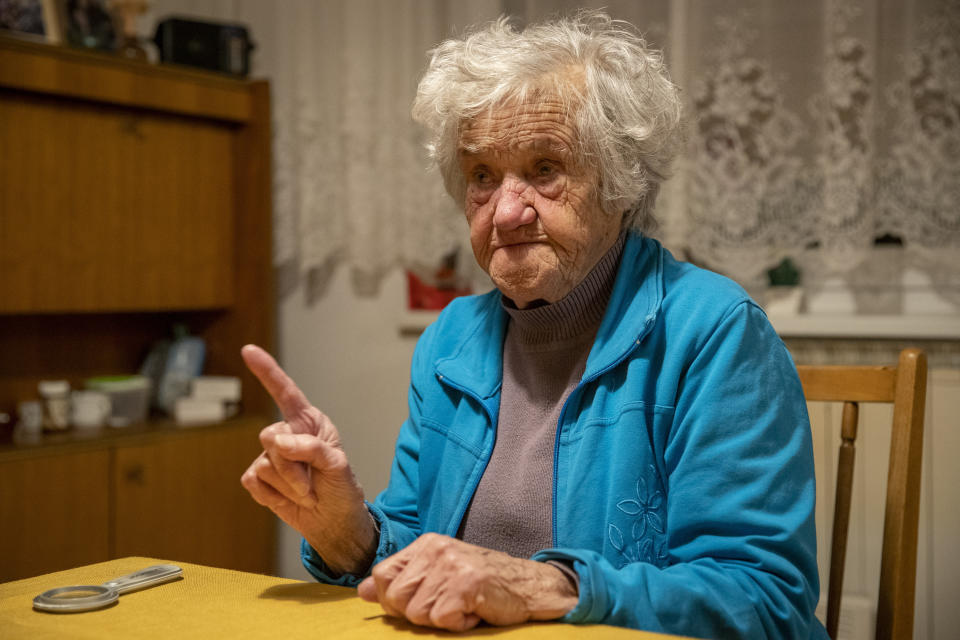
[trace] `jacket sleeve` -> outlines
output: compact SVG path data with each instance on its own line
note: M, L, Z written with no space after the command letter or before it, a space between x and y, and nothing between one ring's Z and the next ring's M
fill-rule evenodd
M398 438L388 486L372 503L365 503L375 521L379 532L379 541L375 556L370 566L362 573L340 575L332 572L320 556L304 539L301 543L301 559L308 572L320 582L344 586L356 586L369 574L371 567L412 543L420 535L421 529L418 514L420 437L419 433L421 398L417 389L416 378L417 372L426 370L421 366L424 359L422 355L430 330L429 328L415 350L412 367L411 382L408 393L409 416L401 428Z
M686 370L678 384L674 417L668 433L659 434L667 494L667 562L665 568L638 561L618 569L596 551L581 549L548 549L535 554L534 560L561 560L572 563L579 576L580 602L562 621L581 623L602 623L698 637L723 638L794 638L827 637L813 613L819 593L814 522L815 489L811 436L804 398L791 358L761 310L748 301L734 305L688 355Z

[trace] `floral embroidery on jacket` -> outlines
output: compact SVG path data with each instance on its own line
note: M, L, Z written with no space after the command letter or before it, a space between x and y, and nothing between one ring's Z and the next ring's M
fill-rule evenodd
M636 483L635 489L636 497L624 499L617 503L617 510L633 518L629 540L622 530L612 522L608 524L608 536L611 544L629 562L646 562L659 566L665 566L667 559L666 545L663 540L665 530L664 521L660 514L664 504L664 495L659 489L649 490L646 479L641 476ZM656 470L650 465L651 477L656 478Z

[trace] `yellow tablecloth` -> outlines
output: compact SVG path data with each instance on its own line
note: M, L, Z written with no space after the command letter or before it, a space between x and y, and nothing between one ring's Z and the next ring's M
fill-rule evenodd
M364 638L431 636L451 637L455 634L430 630L384 616L380 606L362 601L353 589L310 583L173 561L138 557L129 557L8 583L0 584L0 638L84 638L99 639L108 638ZM96 585L154 564L173 563L183 568L183 579L119 596L119 601L106 609L72 614L52 614L33 610L31 601L38 594L55 587L74 585ZM554 623L535 623L506 628L482 627L461 635L533 639L580 638L631 638L635 640L665 639L674 637L604 626L577 626Z

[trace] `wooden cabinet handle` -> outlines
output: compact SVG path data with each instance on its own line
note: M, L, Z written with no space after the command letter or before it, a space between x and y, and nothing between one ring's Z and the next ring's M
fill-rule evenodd
M125 468L123 474L125 482L129 484L139 485L141 486L145 484L145 471L142 464L134 464Z
M137 117L124 117L121 123L120 130L124 135L131 136L139 140L145 139L145 136L140 128L141 123L141 119Z

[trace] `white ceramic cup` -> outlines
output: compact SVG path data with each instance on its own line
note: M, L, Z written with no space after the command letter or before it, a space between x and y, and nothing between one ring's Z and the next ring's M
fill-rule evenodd
M18 408L19 419L18 426L21 432L37 433L41 433L43 428L43 407L41 402L37 400L19 402Z
M97 428L103 426L111 411L111 402L109 396L104 392L92 390L81 390L71 392L71 424L77 428Z

